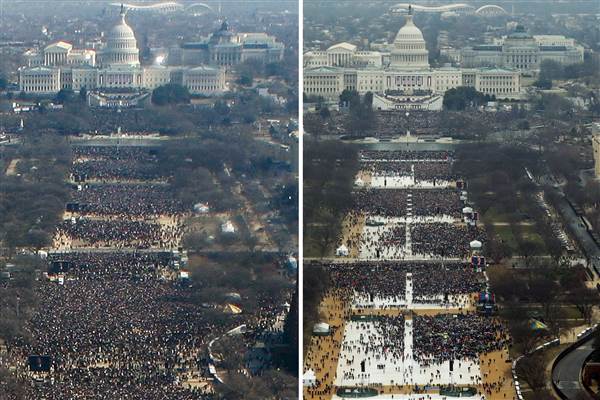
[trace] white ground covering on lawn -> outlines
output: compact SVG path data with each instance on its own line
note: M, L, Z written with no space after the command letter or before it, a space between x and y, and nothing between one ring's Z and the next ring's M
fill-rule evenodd
M392 385L428 385L475 384L480 376L480 369L477 362L468 360L454 360L454 371L450 373L450 361L428 365L423 365L413 358L413 320L406 320L404 330L404 348L402 354L396 354L389 352L374 354L371 346L384 342L385 338L378 333L373 322L357 321L351 321L346 324L343 342L337 369L335 385L339 386ZM361 363L364 359L365 363L365 373L361 372Z

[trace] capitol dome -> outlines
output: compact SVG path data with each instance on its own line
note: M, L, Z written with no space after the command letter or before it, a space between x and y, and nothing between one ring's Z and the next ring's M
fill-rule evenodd
M414 23L411 9L409 7L409 14L407 15L405 25L399 30L391 46L391 52L390 63L391 67L398 69L410 69L412 70L429 68L428 53L423 35L420 29Z
M405 24L398 32L394 41L394 43L400 43L406 41L420 41L424 43L424 38L422 33L420 29L415 25L413 20L412 15L408 15Z
M139 66L139 50L137 46L137 41L133 29L125 22L125 11L122 7L120 14L120 21L108 32L106 40L106 45L102 53L102 64L106 66L113 65L118 65Z

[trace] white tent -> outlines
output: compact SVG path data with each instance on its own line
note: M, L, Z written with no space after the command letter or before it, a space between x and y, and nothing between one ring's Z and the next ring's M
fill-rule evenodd
M316 335L329 335L330 333L330 328L329 324L322 322L318 323L316 323L313 327L313 334Z
M223 233L235 233L235 227L231 221L227 221L221 225L221 229Z
M482 242L481 242L477 240L474 240L470 242L470 248L474 250L481 249L482 247Z
M231 304L228 304L224 307L223 312L226 314L232 314L236 315L242 313L242 312L241 308L240 308L235 305Z
M342 245L336 249L336 256L339 256L344 257L349 255L349 251L347 247L344 245Z
M189 272L187 271L183 271L182 269L179 274L179 279L184 280L190 279Z
M462 210L463 214L471 214L473 213L473 209L470 207L464 207Z
M205 214L209 212L210 210L210 206L209 208L208 204L202 203L198 203L193 206L195 212L201 214Z
M303 378L303 386L310 387L316 386L316 375L315 373L311 368L304 373Z
M239 293L235 292L230 292L225 294L225 297L230 300L236 301L238 302L242 300L241 296Z
M235 328L234 328L227 332L227 335L232 336L236 335L240 335L246 332L247 332L247 328L246 324L243 324L239 326Z
M289 255L287 261L287 266L292 269L297 271L298 265L297 259L293 256Z

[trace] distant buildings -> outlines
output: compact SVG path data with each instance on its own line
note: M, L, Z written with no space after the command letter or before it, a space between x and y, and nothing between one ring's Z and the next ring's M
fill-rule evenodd
M224 66L234 66L248 60L253 59L266 63L277 62L283 60L284 45L276 40L276 38L265 33L234 33L230 31L227 22L223 22L221 28L203 41L184 43L180 46L169 49L168 64L172 65L183 66L205 64Z
M95 104L119 104L112 97L124 100L123 96L109 96L111 90L121 93L130 90L151 90L169 83L177 83L187 88L192 94L211 95L221 94L228 89L225 77L225 68L254 58L266 63L282 60L284 46L272 37L263 33L232 33L225 21L218 31L205 41L193 44L185 44L169 53L169 66L140 66L139 51L133 29L126 23L124 10L122 8L119 22L108 32L104 45L99 51L73 48L71 44L61 41L49 45L39 51L29 51L24 54L27 65L19 70L20 88L23 93L45 95L58 93L61 89L99 91L97 98L92 99Z
M304 57L305 62L304 77L304 90L307 95L320 96L329 99L337 98L344 90L354 90L362 94L369 92L381 94L407 95L414 99L414 92L430 92L430 94L443 94L449 89L461 86L470 86L485 94L503 99L515 99L521 96L520 72L514 69L504 68L430 68L426 44L421 31L414 23L412 16L409 12L404 26L400 29L393 42L387 45L385 52L359 51L356 46L348 43L342 43L332 46L325 51L307 52Z
M462 67L475 67L488 66L514 68L524 72L535 71L539 70L542 62L546 60L552 60L564 65L580 63L584 61L584 50L582 46L577 44L574 39L567 38L561 35L530 35L522 25L517 25L516 30L505 38L498 40L492 44L485 44L462 49L460 53L460 62ZM451 54L447 54L450 58L454 58Z
M62 41L60 41L47 46L41 51L29 51L25 52L24 57L29 67L38 66L59 66L70 65L79 66L86 65L92 67L96 65L96 52L93 50L82 49L84 50L73 49L73 46L69 43Z
M595 123L592 127L592 137L593 153L595 164L595 174L596 178L600 178L600 123Z

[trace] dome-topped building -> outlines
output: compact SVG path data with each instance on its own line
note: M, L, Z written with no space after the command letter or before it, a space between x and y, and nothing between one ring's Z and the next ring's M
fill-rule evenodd
M462 86L471 87L487 95L503 99L519 99L521 95L520 72L513 69L491 68L464 69L447 66L440 68L430 68L427 48L423 34L413 21L412 6L409 5L405 23L398 32L394 40L384 45L374 44L367 50L362 50L357 46L347 43L341 43L320 51L310 51L304 54L304 93L308 96L320 97L335 101L345 90L355 91L360 95L373 94L373 108L383 110L438 110L442 108L442 99L446 91Z
M412 10L409 6L409 12L406 18L406 23L398 32L393 43L390 45L390 67L397 69L409 69L411 70L429 68L428 53L423 35L420 29L415 25L413 19Z
M132 66L139 66L139 51L133 29L126 23L125 18L126 12L122 6L120 14L120 22L112 28L107 35L106 45L101 55L102 65L107 66L115 66L119 65Z

